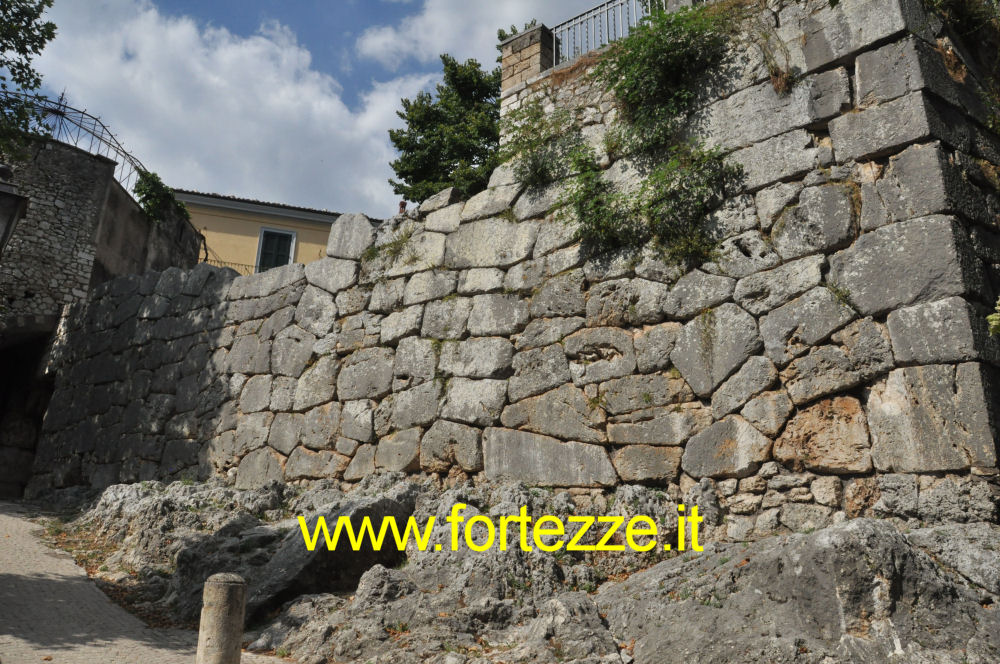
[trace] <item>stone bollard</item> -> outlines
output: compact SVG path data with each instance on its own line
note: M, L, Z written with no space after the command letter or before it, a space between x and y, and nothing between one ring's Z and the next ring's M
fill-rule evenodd
M200 621L196 664L239 664L241 659L242 642L246 601L246 583L240 575L229 573L220 573L208 578L203 587L203 605Z

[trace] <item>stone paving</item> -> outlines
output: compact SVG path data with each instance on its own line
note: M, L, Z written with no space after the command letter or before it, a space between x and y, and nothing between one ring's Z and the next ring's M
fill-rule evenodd
M194 662L197 637L195 631L152 629L114 603L95 586L68 554L48 548L38 537L40 527L28 520L23 509L16 504L0 502L0 664L25 664L44 661L59 664L190 664ZM243 664L263 664L280 660L244 653Z

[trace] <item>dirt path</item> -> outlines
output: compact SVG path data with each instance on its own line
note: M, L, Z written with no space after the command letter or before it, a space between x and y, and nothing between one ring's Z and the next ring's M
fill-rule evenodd
M15 504L0 501L0 664L26 664L43 661L64 664L188 664L194 663L197 635L192 631L151 629L108 599L67 554L50 549L39 538L40 527L25 518L23 510ZM242 662L246 664L277 663L278 659L244 654Z

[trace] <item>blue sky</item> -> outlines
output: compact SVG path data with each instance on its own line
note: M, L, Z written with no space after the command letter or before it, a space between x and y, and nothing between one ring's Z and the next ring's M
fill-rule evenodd
M386 130L401 124L395 114L400 99L432 87L440 78L440 52L495 66L496 28L537 18L550 26L593 6L596 0L563 0L541 3L528 0L342 0L57 0L49 14L59 32L36 63L49 93L66 92L69 103L99 116L137 158L172 186L381 217L394 213L396 198L387 182L394 154Z

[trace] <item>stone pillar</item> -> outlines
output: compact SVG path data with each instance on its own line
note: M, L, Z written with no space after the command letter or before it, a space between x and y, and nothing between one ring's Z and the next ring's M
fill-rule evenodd
M502 56L502 78L501 91L505 92L522 83L531 79L554 66L553 34L545 25L538 26L508 39L501 44Z
M241 659L241 651L247 591L244 579L237 574L223 573L213 575L205 582L203 592L203 605L200 622L196 664L239 664Z

